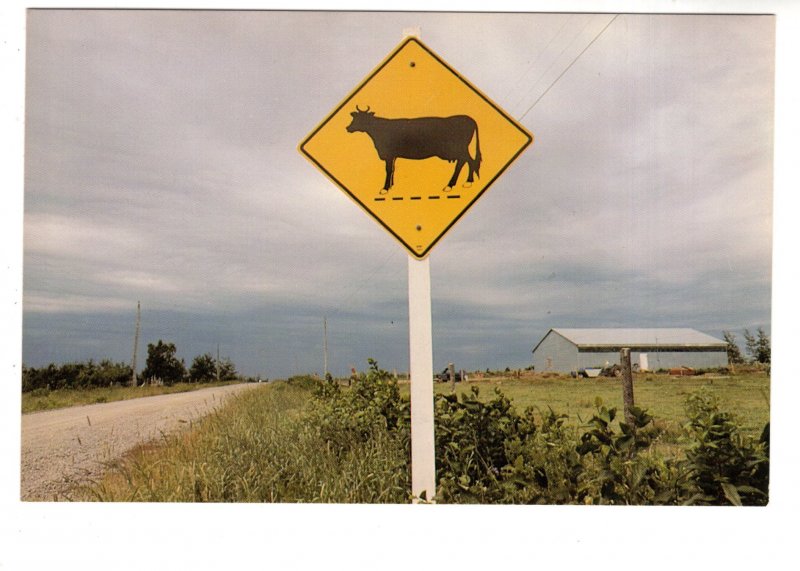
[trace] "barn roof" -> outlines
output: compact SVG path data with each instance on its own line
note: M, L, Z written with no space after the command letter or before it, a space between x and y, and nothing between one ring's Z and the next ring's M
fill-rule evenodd
M544 338L533 348L533 352L549 334L554 332L580 347L616 348L627 347L631 348L642 347L652 347L697 348L706 347L718 349L727 346L725 342L714 337L689 328L552 328Z

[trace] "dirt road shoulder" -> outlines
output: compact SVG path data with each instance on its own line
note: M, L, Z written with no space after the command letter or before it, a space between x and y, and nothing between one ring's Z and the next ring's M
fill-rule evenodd
M68 499L70 490L75 486L89 481L102 473L104 463L119 457L135 446L188 426L190 422L202 417L221 405L228 396L258 387L258 384L238 384L195 391L100 404L82 406L22 415L21 500L26 501L45 501Z

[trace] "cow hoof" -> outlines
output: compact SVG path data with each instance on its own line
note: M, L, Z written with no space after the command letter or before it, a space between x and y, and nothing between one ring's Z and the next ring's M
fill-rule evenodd
M453 187L449 186L447 186L442 189L444 193L445 192L449 192L451 191Z
M384 195L388 193L388 189L381 189L379 192L380 195Z
M472 183L470 182L466 182L461 186L464 188L470 188L472 185Z

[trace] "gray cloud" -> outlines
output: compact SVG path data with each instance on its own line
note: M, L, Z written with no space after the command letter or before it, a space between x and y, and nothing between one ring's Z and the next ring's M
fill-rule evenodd
M457 359L467 368L528 365L530 348L551 326L688 326L711 332L770 324L774 19L768 16L620 16L533 109L529 107L611 19L611 15L285 12L65 11L34 10L30 12L27 80L24 303L24 360L30 365L93 357L129 358L136 299L144 306L144 342L173 339L186 360L221 344L243 371L274 376L321 368L322 318L328 315L334 371L341 374L372 356L389 368L407 368L406 255L397 244L297 152L297 144L399 42L401 29L419 25L427 45L516 117L534 133L536 141L432 252L434 348L437 361Z

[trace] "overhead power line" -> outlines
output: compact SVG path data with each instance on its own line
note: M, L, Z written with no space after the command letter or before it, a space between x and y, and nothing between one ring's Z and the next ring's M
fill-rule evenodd
M556 38L560 36L570 19L574 15L567 14L561 26L558 30L549 40L544 48L539 53L535 60L532 60L524 72L520 74L512 87L506 92L504 99L508 99L512 92L516 89L531 70L535 69L536 65L540 62L551 46ZM533 85L537 85L541 79L541 77L535 81Z
M616 14L606 25L586 46L572 61L562 72L520 117L518 120L521 121L533 108L572 67L578 60L596 41L610 26L619 16L621 14Z
M550 64L539 76L525 95L534 92L541 82L547 77L549 73L561 60L561 58L567 50L571 48L578 38L582 36L584 32L593 21L591 17L590 17L585 20L584 25L575 33L571 40L564 45L556 57L553 58ZM517 102L515 106L523 101L523 99L527 99L527 97L522 97Z

